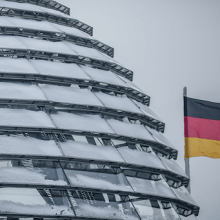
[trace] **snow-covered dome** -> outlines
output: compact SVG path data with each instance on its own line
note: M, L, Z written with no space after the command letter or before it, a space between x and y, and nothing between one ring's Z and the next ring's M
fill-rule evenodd
M199 212L199 208L186 189L189 179L175 161L178 153L174 146L163 135L165 125L157 115L149 108L150 97L132 82L133 72L114 60L114 49L92 37L93 28L86 24L69 16L70 8L52 0L0 0L0 137L0 218L14 219L25 218L44 219L53 218L76 219L124 219L161 220L195 219Z

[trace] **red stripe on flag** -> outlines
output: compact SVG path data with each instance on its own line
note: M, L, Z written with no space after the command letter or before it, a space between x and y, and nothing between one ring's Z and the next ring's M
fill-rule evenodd
M216 140L220 141L220 121L218 120L213 120L207 119L197 118L186 116L184 118L184 131L185 137L194 137L212 140Z

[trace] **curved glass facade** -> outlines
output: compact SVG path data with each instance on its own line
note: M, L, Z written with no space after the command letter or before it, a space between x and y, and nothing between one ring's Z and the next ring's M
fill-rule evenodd
M150 97L132 82L133 72L127 69L113 59L115 49L91 37L93 28L69 16L69 8L52 0L0 0L0 148L0 219L87 219L170 220L195 219L199 212L199 208L186 190L189 179L175 161L177 157L177 150L163 135L165 125L157 115L149 108Z

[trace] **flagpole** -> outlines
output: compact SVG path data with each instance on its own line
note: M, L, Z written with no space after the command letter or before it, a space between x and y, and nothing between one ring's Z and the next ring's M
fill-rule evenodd
M189 158L185 158L185 171L186 175L190 178L190 167ZM183 98L186 97L187 97L187 87L184 87L183 90ZM189 184L187 188L188 192L191 193L190 181L189 180Z

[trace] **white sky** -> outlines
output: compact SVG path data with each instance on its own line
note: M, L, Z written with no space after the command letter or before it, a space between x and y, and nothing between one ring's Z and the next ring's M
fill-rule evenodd
M188 96L211 101L220 102L220 30L219 26L220 16L220 0L57 0L61 3L71 8L71 16L80 20L94 27L94 37L107 44L115 48L115 59L134 72L134 82L147 94L151 96L151 107L155 112L166 124L165 134L179 151L178 161L184 170L183 104L182 91L185 85L188 89ZM220 159L211 159L202 157L191 159L191 185L193 197L201 208L199 220L216 220L220 218Z

